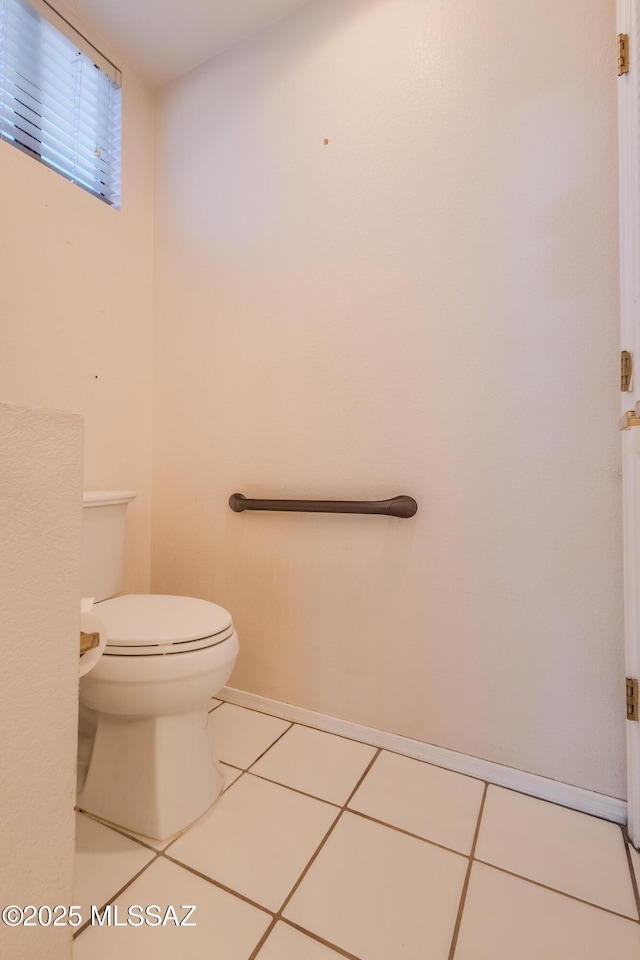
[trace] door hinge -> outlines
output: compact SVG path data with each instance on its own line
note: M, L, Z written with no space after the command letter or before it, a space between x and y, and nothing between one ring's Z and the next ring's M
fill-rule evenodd
M617 37L618 74L619 77L629 72L629 34L619 34Z
M626 694L627 716L627 720L639 721L638 683L637 679L626 678Z
M631 388L631 380L633 365L632 356L630 352L625 350L621 352L621 377L620 388L622 392L628 392Z

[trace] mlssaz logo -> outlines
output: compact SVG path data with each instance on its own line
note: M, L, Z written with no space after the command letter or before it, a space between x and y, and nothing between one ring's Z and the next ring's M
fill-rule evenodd
M177 907L170 905L164 908L157 905L130 905L125 909L119 908L117 904L106 905L102 910L95 906L91 906L91 925L106 926L168 926L172 925L177 927L196 926L195 921L189 921L196 909L196 905L181 905Z

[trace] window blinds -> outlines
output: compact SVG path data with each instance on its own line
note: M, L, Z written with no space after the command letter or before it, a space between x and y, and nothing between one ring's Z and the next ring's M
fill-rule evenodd
M120 87L67 37L24 0L0 0L0 137L18 147L109 204L119 207L120 191Z

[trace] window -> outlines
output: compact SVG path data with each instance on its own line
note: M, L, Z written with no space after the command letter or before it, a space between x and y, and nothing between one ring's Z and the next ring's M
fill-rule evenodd
M110 205L119 206L120 182L120 72L59 17L64 33L39 11L47 11L47 17L58 17L46 4L33 5L25 0L0 0L0 137L37 159Z

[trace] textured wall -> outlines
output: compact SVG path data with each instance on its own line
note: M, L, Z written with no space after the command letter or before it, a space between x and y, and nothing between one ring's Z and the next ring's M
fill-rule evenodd
M131 506L127 582L129 589L143 591L149 588L152 285L152 145L153 103L151 90L112 52L123 71L123 137L122 210L114 210L5 142L0 142L0 254L2 258L2 348L0 352L0 399L82 413L85 418L85 487L136 489L140 498Z
M454 4L441 0L321 0L168 87L159 99L157 124L156 243L155 485L152 588L218 599L236 618L243 651L232 683L245 689L617 796L624 796L620 515L616 379L618 357L615 79L611 56L615 4L601 0L492 0ZM421 504L416 520L232 514L225 503L235 489L247 495L374 498L409 492Z
M80 510L82 475L82 418L74 415L0 404L0 573L2 670L0 676L0 755L2 766L2 788L0 792L0 829L2 857L0 904L70 904L72 887L78 682ZM11 929L2 924L0 928L0 955L15 960L31 960L38 956L61 960L71 956L71 928Z

